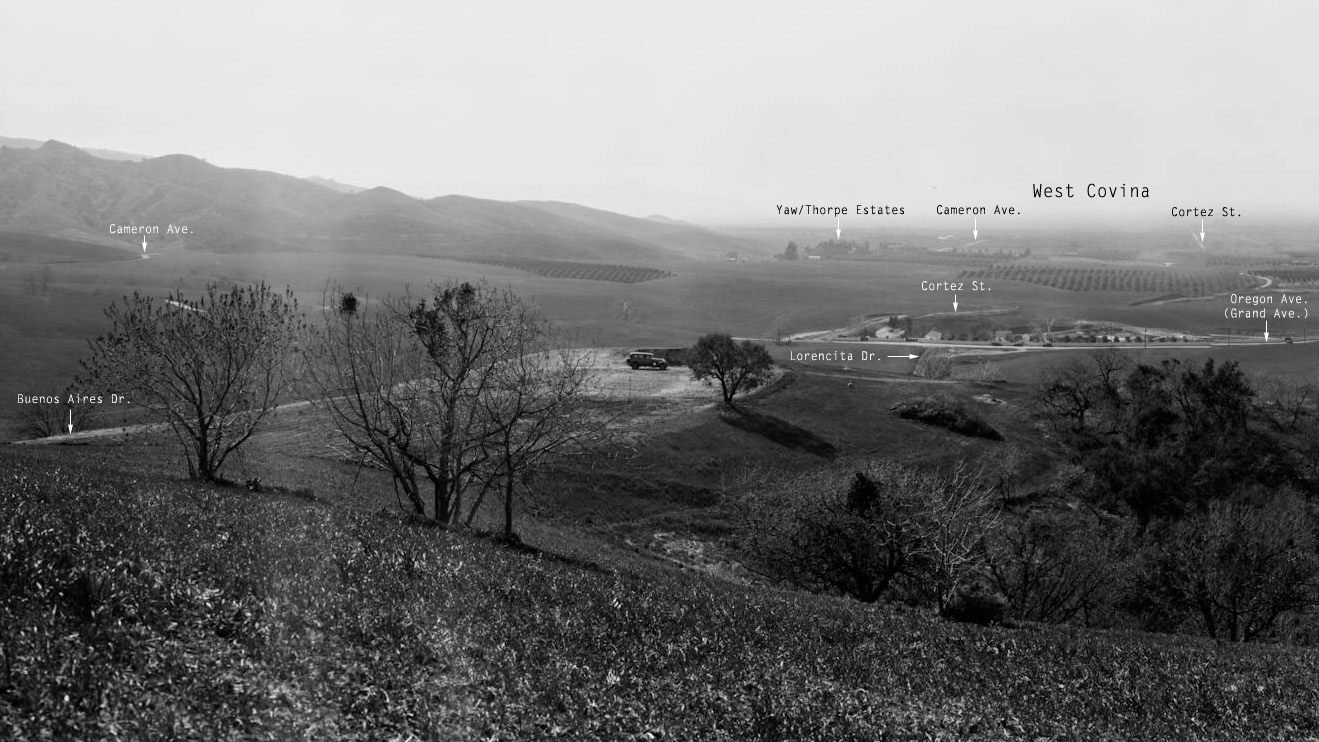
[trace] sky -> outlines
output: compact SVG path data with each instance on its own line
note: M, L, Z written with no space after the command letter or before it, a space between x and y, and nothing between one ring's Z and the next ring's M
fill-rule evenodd
M1309 215L1319 203L1319 44L1319 3L1263 2L821 2L260 2L129 2L26 3L0 12L0 134L157 155L186 152L221 166L255 168L396 189L423 198L455 193L486 198L563 200L639 216L658 214L708 223L787 225L776 204L902 206L907 220L962 226L963 217L935 217L936 204L1017 207L1016 222L1077 217L1120 222L1171 218L1170 207L1232 205L1246 215ZM1088 183L1148 187L1149 199L1086 199L1082 192ZM1075 185L1076 199L1033 199L1031 184ZM875 226L894 216L848 221Z

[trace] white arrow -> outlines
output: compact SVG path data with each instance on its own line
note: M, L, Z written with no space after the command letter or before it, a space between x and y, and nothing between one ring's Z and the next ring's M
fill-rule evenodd
M957 299L957 295L955 293L954 297L953 306L955 312L957 311L958 305Z
M143 237L142 246L144 254L147 252L147 240L146 236Z
M1269 334L1267 320L1265 321L1264 338L1264 342L1268 343Z
M836 239L841 239L841 228L840 217L836 215Z
M978 219L973 219L973 240L978 239Z
M919 358L914 354L909 354L907 355L891 355L886 357L891 358L905 358L910 360Z
M1204 220L1202 218L1201 222L1200 239L1202 247L1205 239Z
M72 413L71 407L68 412L68 422L67 427L70 434L73 432Z

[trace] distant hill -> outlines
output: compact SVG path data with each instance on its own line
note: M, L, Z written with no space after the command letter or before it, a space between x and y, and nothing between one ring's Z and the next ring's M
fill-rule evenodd
M303 179L309 182L319 185L341 193L351 194L363 191L368 189L362 187L341 183L332 179L325 178L318 176L310 176Z
M663 215L653 214L645 217L647 220L675 225L695 226L690 224L691 223L675 219Z
M373 252L391 254L516 256L587 261L662 261L690 257L707 257L749 247L753 243L690 225L660 223L566 203L494 201L455 195L423 200L386 188L348 191L353 186L256 170L221 168L184 154L133 161L104 159L64 143L52 141L35 146L0 147L0 231L55 235L62 238L122 246L139 241L135 237L111 235L110 225L186 225L195 234L178 239L185 248L229 252L296 250Z
M95 148L79 148L88 153L98 158L116 161L138 161L149 159L149 156L112 150ZM38 140L18 138L0 137L0 147L11 147L23 149L38 149L45 143Z
M551 201L520 201L518 204L597 228L661 246L667 249L689 255L708 258L723 257L732 252L758 254L766 254L772 250L760 242L752 239L727 235L699 226L662 217L652 217L641 219L570 203Z

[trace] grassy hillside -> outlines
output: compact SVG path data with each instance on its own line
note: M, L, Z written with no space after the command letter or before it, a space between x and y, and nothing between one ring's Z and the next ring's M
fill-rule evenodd
M103 262L138 258L131 249L114 247L96 243L69 240L43 235L0 231L0 263L58 263Z
M0 543L0 733L9 739L69 738L606 740L1143 739L1303 739L1319 733L1319 653L1291 648L1222 646L1195 640L1044 628L990 629L944 623L911 610L734 585L618 559L605 547L587 561L500 546L480 538L402 523L397 518L332 507L286 493L260 494L182 484L96 456L8 448L0 452L3 539Z

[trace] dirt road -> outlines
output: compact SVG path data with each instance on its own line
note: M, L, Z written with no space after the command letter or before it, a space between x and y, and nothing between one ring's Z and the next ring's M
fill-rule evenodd
M634 422L644 418L667 417L679 412L713 404L718 393L702 383L692 380L689 368L673 367L663 371L649 368L633 370L626 365L627 350L612 348L591 348L580 351L590 354L590 367L596 379L591 392L597 398L618 401L640 401L660 403L648 405ZM136 434L169 431L167 423L150 423L130 426L90 429L35 439L12 441L20 445L51 444L67 444ZM277 413L308 407L312 402L304 400L278 405Z

